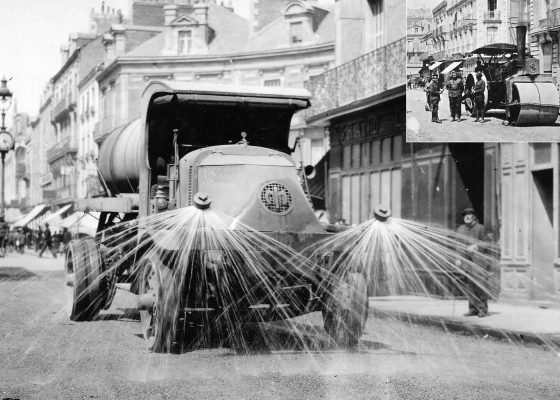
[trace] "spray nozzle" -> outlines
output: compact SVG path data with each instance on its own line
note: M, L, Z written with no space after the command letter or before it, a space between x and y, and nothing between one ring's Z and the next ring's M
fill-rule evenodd
M391 216L391 212L389 208L382 205L378 205L374 210L374 218L379 221L385 221Z
M207 193L201 192L199 192L194 195L193 202L196 208L203 210L209 208L212 202L211 198L210 197Z

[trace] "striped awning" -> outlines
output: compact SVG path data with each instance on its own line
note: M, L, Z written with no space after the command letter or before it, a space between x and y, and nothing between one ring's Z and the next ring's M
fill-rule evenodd
M56 231L61 229L60 225L63 219L62 215L69 210L72 205L73 204L69 204L62 207L58 210L53 213L43 220L40 225L43 227L48 223L51 227L51 230Z
M428 67L430 71L433 70L443 63L444 62L438 61L435 62Z
M14 225L16 227L23 227L27 225L35 219L45 213L48 209L48 208L45 204L42 204L35 206L32 210L21 219L17 221Z
M442 74L446 74L450 72L460 65L463 61L455 61L448 65L441 73Z

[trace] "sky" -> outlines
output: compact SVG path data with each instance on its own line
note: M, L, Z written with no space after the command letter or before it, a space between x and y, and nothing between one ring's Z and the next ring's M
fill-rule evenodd
M48 81L61 67L60 47L66 43L71 32L87 32L89 25L89 14L92 7L100 11L102 0L0 0L0 75L10 79L8 86L13 93L13 101L9 114L17 108L17 112L26 112L32 116L37 115L42 91ZM105 0L105 6L123 10L126 18L130 5L130 0ZM232 0L235 11L245 17L249 15L249 0Z
M443 0L408 0L407 4L407 8L411 9L424 8L433 8Z

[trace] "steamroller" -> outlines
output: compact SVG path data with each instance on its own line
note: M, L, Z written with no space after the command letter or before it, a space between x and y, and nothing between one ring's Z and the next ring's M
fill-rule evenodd
M98 160L100 182L106 193L105 197L79 200L77 206L80 210L100 212L96 238L70 242L65 261L66 281L71 294L70 318L75 321L92 320L110 306L117 288L126 283L138 298L142 333L153 352L182 352L198 344L234 343L241 337L250 337L244 327L248 324L283 320L316 311L322 311L326 333L338 346L355 346L362 333L367 316L367 287L365 274L359 271L344 271L336 263L336 249L311 265L297 268L264 254L271 273L267 276L253 276L249 268L243 270L243 254L200 246L192 249L191 265L185 269L187 276L179 276L171 260L181 251L180 244L161 240L161 235L145 221L158 213L163 219L167 213L185 207L195 207L204 212L218 210L263 235L291 248L295 254L300 254L320 240L336 234L317 219L304 186L306 168L300 168L292 158L288 140L291 120L295 112L309 107L310 94L306 90L248 86L218 85L156 81L148 84L142 95L142 116L114 130L101 145ZM250 298L230 272L229 264L235 264L252 290ZM195 292L173 291L178 279L197 281ZM180 312L172 314L165 310L170 304ZM220 321L235 321L235 326ZM147 247L161 250L148 252ZM228 297L222 292L226 286Z
M511 125L522 126L554 125L558 119L560 108L560 98L558 90L552 77L541 74L539 60L527 56L525 50L526 26L517 26L517 44L499 43L491 44L480 47L471 52L482 64L482 80L486 81L485 102L486 110L495 109L505 109L507 122ZM466 110L472 112L474 104L474 96L472 89L476 81L476 73L470 73L466 78Z

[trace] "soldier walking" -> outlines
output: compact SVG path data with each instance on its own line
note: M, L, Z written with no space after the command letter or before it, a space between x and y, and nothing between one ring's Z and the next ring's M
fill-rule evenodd
M432 117L431 121L437 123L442 123L438 116L439 105L440 99L440 95L443 91L438 81L438 76L434 74L432 77L432 80L427 90L429 94L430 104L431 109L432 113Z
M450 109L452 121L460 122L461 118L461 101L464 88L462 78L458 77L456 72L452 70L450 79L446 86L448 92Z
M39 257L42 257L43 252L45 251L47 247L48 247L51 252L52 253L54 258L56 258L56 253L53 248L52 235L48 223L45 224L45 229L43 233L43 243L42 248L39 254Z

